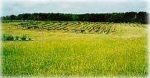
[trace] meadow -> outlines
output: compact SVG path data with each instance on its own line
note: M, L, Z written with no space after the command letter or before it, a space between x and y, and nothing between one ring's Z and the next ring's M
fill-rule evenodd
M61 76L143 76L141 77L147 76L148 72L148 68L147 37L147 29L145 24L131 23L114 23L92 22L71 22L46 21L48 22L41 21L35 22L31 21L29 22L6 22L2 23L3 34L10 34L14 36L21 36L25 34L31 38L31 41L21 41L17 40L11 41L3 41L2 68L4 77L5 76Z

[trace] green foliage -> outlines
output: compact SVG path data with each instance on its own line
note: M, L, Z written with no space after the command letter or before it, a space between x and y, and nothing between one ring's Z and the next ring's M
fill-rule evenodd
M30 41L33 40L26 35L18 36L14 36L10 34L3 34L2 40L5 41Z
M27 36L25 35L24 34L21 38L21 40L26 41L27 40Z
M14 39L13 35L7 34L3 34L3 36L2 40L5 41L13 41Z
M122 23L126 22L133 23L133 22L140 23L148 23L148 19L145 19L148 17L148 13L144 12L127 12L125 13L107 13L99 14L101 13L89 14L71 14L55 13L35 13L31 14L27 13L23 14L20 14L16 16L15 15L5 16L1 18L4 20L36 20L40 21L38 20L45 21L82 21L97 22L109 22Z
M19 40L19 36L15 36L15 40Z

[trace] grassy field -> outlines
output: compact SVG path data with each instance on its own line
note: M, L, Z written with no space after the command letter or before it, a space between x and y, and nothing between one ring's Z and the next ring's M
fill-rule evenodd
M4 41L3 44L3 53L2 57L3 75L6 76L18 76L22 75L27 76L25 75L40 76L146 76L148 72L148 68L147 61L148 63L147 54L147 30L143 24L135 24L111 23L107 25L113 26L111 25L115 26L115 32L112 32L108 34L106 33L76 33L68 31L68 32L59 31L55 30L53 31L34 29L26 29L18 28L19 25L20 25L21 28L21 25L15 22L11 22L9 23L2 23L3 33L4 34L8 33L6 34L19 35L26 34L32 38L32 41ZM84 24L84 22L81 22L86 26L90 25L88 24ZM83 25L79 24L78 24L77 28ZM102 23L98 23L98 25L103 25Z

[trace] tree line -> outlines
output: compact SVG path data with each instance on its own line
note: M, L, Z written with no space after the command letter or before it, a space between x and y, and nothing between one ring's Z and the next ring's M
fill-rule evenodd
M27 13L16 15L4 16L3 15L2 20L34 20L49 21L83 21L98 22L108 22L123 23L140 23L144 24L148 23L148 18L147 20L148 14L147 12L127 12L125 13L94 13L88 14L90 13L82 14L71 14L55 13Z

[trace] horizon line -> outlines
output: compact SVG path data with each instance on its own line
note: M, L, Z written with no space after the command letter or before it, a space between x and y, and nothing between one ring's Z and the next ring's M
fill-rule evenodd
M146 11L138 11L138 12L136 11L128 11L126 12L100 12L102 13L98 12L92 13L92 12L90 13L86 12L88 13L70 13L56 12L38 12L28 13L30 12L16 14L4 15L2 13L2 17L6 16L10 16L13 15L17 16L21 14L36 14L37 13L38 14L43 13L48 14L48 13L52 14L50 13L59 14L78 14L76 15L81 14L107 14L118 13L122 13L135 12L137 13L142 12L150 13Z

